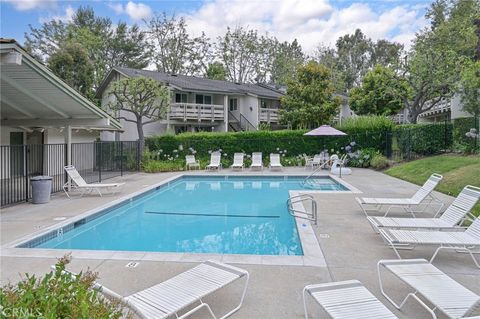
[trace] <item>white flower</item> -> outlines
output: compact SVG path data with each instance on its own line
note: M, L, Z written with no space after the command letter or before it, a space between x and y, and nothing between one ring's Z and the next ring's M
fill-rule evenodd
M227 153L222 154L224 155L225 158L227 155Z
M251 155L248 154L246 157L249 158L251 158Z
M181 143L178 147L178 150L182 151L183 150L183 146Z
M210 154L213 152L210 150L207 152Z
M174 153L177 153L179 151L177 150L173 150Z
M164 151L161 149L158 151L161 153Z
M285 153L287 153L287 150L282 151Z
M222 149L219 149L218 152L222 152Z

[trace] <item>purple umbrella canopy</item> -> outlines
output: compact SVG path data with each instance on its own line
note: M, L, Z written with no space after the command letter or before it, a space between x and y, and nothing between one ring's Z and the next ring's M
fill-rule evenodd
M343 136L347 135L347 134L328 125L323 125L319 127L304 134L304 135L311 136Z

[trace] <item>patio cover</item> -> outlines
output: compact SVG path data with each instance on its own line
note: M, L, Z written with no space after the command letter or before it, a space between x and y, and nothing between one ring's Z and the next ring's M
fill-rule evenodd
M68 85L55 75L46 67L35 59L12 39L0 39L0 117L2 126L17 127L27 131L33 128L55 128L101 130L117 130L121 129L120 123Z

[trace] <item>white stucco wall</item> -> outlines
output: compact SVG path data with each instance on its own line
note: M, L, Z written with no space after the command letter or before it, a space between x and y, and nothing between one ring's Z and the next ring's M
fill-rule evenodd
M473 115L469 113L462 110L462 107L461 98L459 94L455 94L451 100L451 105L450 103L451 111L451 119L453 120L457 118L470 117Z
M259 105L259 101L257 97L249 96L243 96L243 97L239 99L241 112L250 123L256 127L257 127L259 122L258 119Z

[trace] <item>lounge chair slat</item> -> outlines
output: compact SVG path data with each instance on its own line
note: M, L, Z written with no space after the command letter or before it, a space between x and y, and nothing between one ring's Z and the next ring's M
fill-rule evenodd
M480 296L471 291L452 279L433 265L425 260L406 260L404 261L396 261L392 262L386 261L380 261L378 264L384 267L426 299L438 309L451 318L459 318L468 314L470 310L480 304Z

